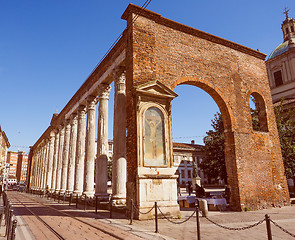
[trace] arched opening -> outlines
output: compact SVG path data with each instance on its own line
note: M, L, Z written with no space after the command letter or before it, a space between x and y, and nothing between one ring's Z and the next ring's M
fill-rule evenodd
M252 123L252 129L255 131L268 132L268 128L266 111L265 104L263 97L259 94L255 92L254 92L250 95L249 102L251 115Z
M226 151L225 140L229 146L229 140L228 135L231 131L231 123L228 111L226 106L220 95L212 88L202 83L194 81L187 81L177 86L173 89L179 96L172 101L172 121L173 143L173 152L174 166L177 170L178 178L178 183L181 188L177 190L182 192L190 185L194 186L196 184L205 187L207 192L206 195L210 195L209 186L213 185L220 189L220 192L224 191L225 184L227 183L227 173L225 161ZM230 160L230 152L227 150L227 156ZM226 131L227 137L224 136Z

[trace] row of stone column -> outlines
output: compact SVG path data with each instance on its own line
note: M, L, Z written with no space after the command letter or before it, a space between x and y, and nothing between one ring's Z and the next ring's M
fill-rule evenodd
M34 150L31 183L31 189L38 189L47 190L70 194L71 193L80 195L85 194L90 197L97 195L100 199L108 198L107 185L108 139L108 104L110 89L110 85L101 84L98 89L98 96L91 95L87 97L87 105L80 105L76 112L72 113L69 119L65 119L55 130L51 132L49 139L44 139L38 147ZM115 84L114 128L113 141L113 167L112 192L113 198L121 202L125 200L126 196L126 97L125 74L123 68L117 68L113 75ZM97 154L95 157L95 122L96 106L99 101L98 113L97 136ZM94 191L94 174L96 171L96 186ZM96 169L94 170L96 160Z

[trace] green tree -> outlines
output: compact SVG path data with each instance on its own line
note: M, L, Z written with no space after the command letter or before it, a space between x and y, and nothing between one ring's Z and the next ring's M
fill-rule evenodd
M205 133L208 135L204 138L204 145L203 149L206 154L206 158L201 162L200 166L210 181L211 178L227 180L227 177L225 165L224 142L224 129L223 124L222 117L220 113L216 113L213 120L211 120L211 126L214 128Z
M226 180L227 179L225 163L224 146L224 129L223 124L222 117L220 113L215 113L212 123L213 130L209 130L206 134L208 135L204 139L204 145L203 149L206 153L206 157L200 165L206 175L210 178L218 178ZM289 178L294 177L295 171L295 108L287 108L284 104L283 98L279 105L274 108L278 131L282 153L286 176ZM252 124L254 130L259 130L259 123L257 110L251 108Z
M288 108L286 104L284 104L285 100L283 98L278 106L274 107L276 119L278 131L280 142L285 171L287 178L293 177L295 173L295 122L294 118L295 114L295 108Z

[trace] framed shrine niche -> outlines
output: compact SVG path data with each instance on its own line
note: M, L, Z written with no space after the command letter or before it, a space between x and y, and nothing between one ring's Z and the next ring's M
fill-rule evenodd
M160 167L163 171L165 167L170 169L173 165L173 161L171 117L171 100L179 95L177 94L157 80L140 85L133 89L135 98L136 96L137 111L137 133L138 167L143 168L139 172L144 175L155 174L155 169ZM151 169L150 173L148 169ZM160 170L159 174L161 174Z
M166 135L165 131L166 127L166 123L163 112L156 106L151 106L146 109L143 114L142 119L142 123L143 129L142 127L143 159L143 167L167 167Z

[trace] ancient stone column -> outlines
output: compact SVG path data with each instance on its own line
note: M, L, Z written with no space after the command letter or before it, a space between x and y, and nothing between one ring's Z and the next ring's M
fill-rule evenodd
M37 190L40 190L41 188L41 165L42 153L42 149L43 148L39 147L38 154L38 161L36 166L37 174Z
M61 187L60 191L61 193L65 193L67 185L67 181L68 165L69 148L70 140L70 131L71 129L70 120L66 119L68 120L65 120L65 124L64 130L65 128L64 138L63 155L62 159L62 163L61 182Z
M94 176L95 154L95 117L96 107L97 101L96 96L89 96L87 99L87 118L86 139L85 161L84 170L85 168L84 175L84 184L83 193L89 197L93 197L94 195Z
M73 192L74 188L74 183L75 163L76 150L77 138L77 114L75 113L74 112L71 116L70 120L71 128L70 137L69 156L68 161L67 188L67 194L69 194Z
M38 189L37 188L37 170L38 154L38 149L36 149L34 153L33 171L32 176L33 177L31 187L34 190Z
M61 181L62 163L63 152L64 140L64 131L65 133L64 126L62 125L60 125L59 130L59 139L58 156L57 166L56 175L56 186L55 190L58 191L60 191L61 185Z
M111 88L109 85L100 85L99 89L99 111L98 120L97 143L97 147L96 170L96 189L95 194L100 200L108 199L107 186L107 172L108 150L108 105L109 95Z
M84 166L85 146L85 125L86 113L86 109L84 105L80 105L78 108L78 126L76 151L75 166L74 190L74 194L76 194L81 195L83 191L84 171Z
M52 178L53 162L54 152L55 134L55 132L53 131L50 132L49 148L48 159L47 174L46 189L50 190L51 186Z
M41 186L42 190L45 190L46 189L47 175L48 156L49 148L49 141L47 138L45 141L44 147L42 148L44 148L42 164L42 182Z
M124 69L120 68L113 73L115 84L114 110L114 116L113 139L113 150L112 173L112 189L113 197L115 204L121 205L126 203L126 180L127 176L126 161L126 85L125 81L126 81Z
M56 190L56 175L57 169L58 155L59 139L59 131L57 130L55 130L55 137L54 146L53 163L52 173L51 190L52 192Z

